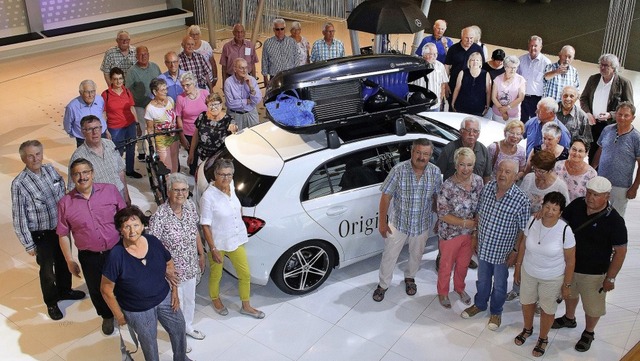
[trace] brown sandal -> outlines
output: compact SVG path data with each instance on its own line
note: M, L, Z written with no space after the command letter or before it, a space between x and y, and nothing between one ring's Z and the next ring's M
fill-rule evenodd
M407 295L412 296L416 294L417 292L417 286L414 278L406 278L404 279L405 285L405 290Z
M518 346L520 346L524 344L527 339L527 338L531 336L533 331L533 326L529 329L523 328L521 332L514 338L514 343Z
M379 285L378 285L372 296L373 300L377 302L381 302L384 298L385 297L386 289L381 288Z
M538 338L538 340L531 354L535 357L540 357L544 355L545 353L548 342L548 338Z

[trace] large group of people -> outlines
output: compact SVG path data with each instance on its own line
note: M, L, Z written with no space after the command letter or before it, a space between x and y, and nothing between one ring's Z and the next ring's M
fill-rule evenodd
M586 352L595 338L594 328L605 311L605 294L612 290L626 253L627 234L623 217L628 199L635 199L640 183L640 170L633 172L640 163L640 133L631 125L636 116L631 83L618 74L619 64L615 54L604 54L599 60L599 73L591 76L581 93L577 70L571 65L577 51L569 45L563 47L555 64L541 53L543 39L534 35L528 40L528 53L516 58L497 48L489 58L477 26L464 27L458 44L445 36L446 20L435 21L432 35L425 37L414 55L423 57L434 71L427 75L426 86L438 96L432 111L448 110L470 114L460 124L461 138L448 144L433 163L434 146L427 138L414 141L410 159L396 165L381 186L379 231L385 242L373 301L383 301L402 247L409 243L409 261L404 276L405 293L410 296L417 295L416 276L430 232L438 223L437 295L441 306L451 309L450 284L453 273L453 290L467 307L460 316L469 319L489 309L488 329L500 328L504 303L519 296L522 305L523 329L513 340L520 347L533 333L533 316L540 308L540 331L532 356L544 356L550 328L576 327L575 310L581 298L586 317L585 329L574 349ZM54 320L64 318L57 301L83 299L84 292L71 289L71 277L83 273L93 306L102 320L102 333L112 335L115 326L128 325L137 334L146 360L158 360L156 322L160 322L170 336L174 360L188 360L187 337L202 341L206 334L194 328L195 287L208 260L210 266L209 295L215 312L223 317L230 313L219 296L224 258L228 257L237 274L241 313L260 320L266 314L250 304L250 272L244 245L248 240L233 182L234 162L220 158L214 165L214 180L199 201L200 211L189 197L189 180L180 172L179 147L186 149L188 173L193 176L199 163L219 151L228 135L257 124L262 94L256 77L258 58L254 44L246 39L243 25L233 26L233 38L223 46L220 59L223 95L215 91L219 75L212 46L202 39L199 26L189 26L180 51L165 53L166 73L150 60L147 46L131 47L129 33L121 30L100 65L108 88L97 98L95 81L82 80L78 95L65 108L63 128L78 146L70 158L67 183L50 164L43 164L44 145L35 139L22 143L18 151L25 166L11 186L14 226L18 239L39 264L41 288L49 316ZM324 24L321 38L311 43L301 35L302 25L294 21L287 37L284 19L273 20L273 36L264 41L260 72L266 82L280 72L304 64L345 56L344 44L336 38L334 24ZM159 158L171 172L168 178L168 200L150 217L148 230L143 225L147 218L130 200L126 179L143 177L134 170L135 148L130 139L162 131L153 141ZM505 124L503 139L486 146L477 141L481 131L480 116ZM468 268L478 268L477 292L473 298L465 290ZM554 318L559 300L566 300L566 315ZM510 267L514 266L513 290L507 293ZM145 144L138 144L138 160L145 160ZM526 137L526 148L518 144ZM80 266L74 260L74 246Z

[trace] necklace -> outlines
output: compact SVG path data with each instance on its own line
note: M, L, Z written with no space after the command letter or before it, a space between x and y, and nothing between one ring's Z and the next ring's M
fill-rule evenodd
M538 233L538 245L540 245L542 240L546 237L553 228L553 226L550 228L542 235L542 232L543 228L546 228L542 222L541 220L540 225L540 229Z
M470 176L468 180L461 180L457 172L453 174L456 180L459 185L466 189L471 185L471 182L472 180Z

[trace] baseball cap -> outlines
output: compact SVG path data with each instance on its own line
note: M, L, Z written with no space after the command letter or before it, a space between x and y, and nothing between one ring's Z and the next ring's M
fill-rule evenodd
M597 193L606 193L611 191L612 187L612 186L611 182L607 179L601 176L597 176L588 181L586 188L591 190Z
M506 56L505 52L501 49L497 49L493 51L491 58L495 60L500 60L500 61L504 60L505 56Z

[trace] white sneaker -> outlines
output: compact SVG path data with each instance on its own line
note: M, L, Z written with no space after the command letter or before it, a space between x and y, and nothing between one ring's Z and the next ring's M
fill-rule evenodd
M186 335L196 340L203 340L205 337L205 335L201 332L197 330L192 330L191 332L187 332Z
M190 353L192 350L191 346L187 345L186 348L186 353Z

